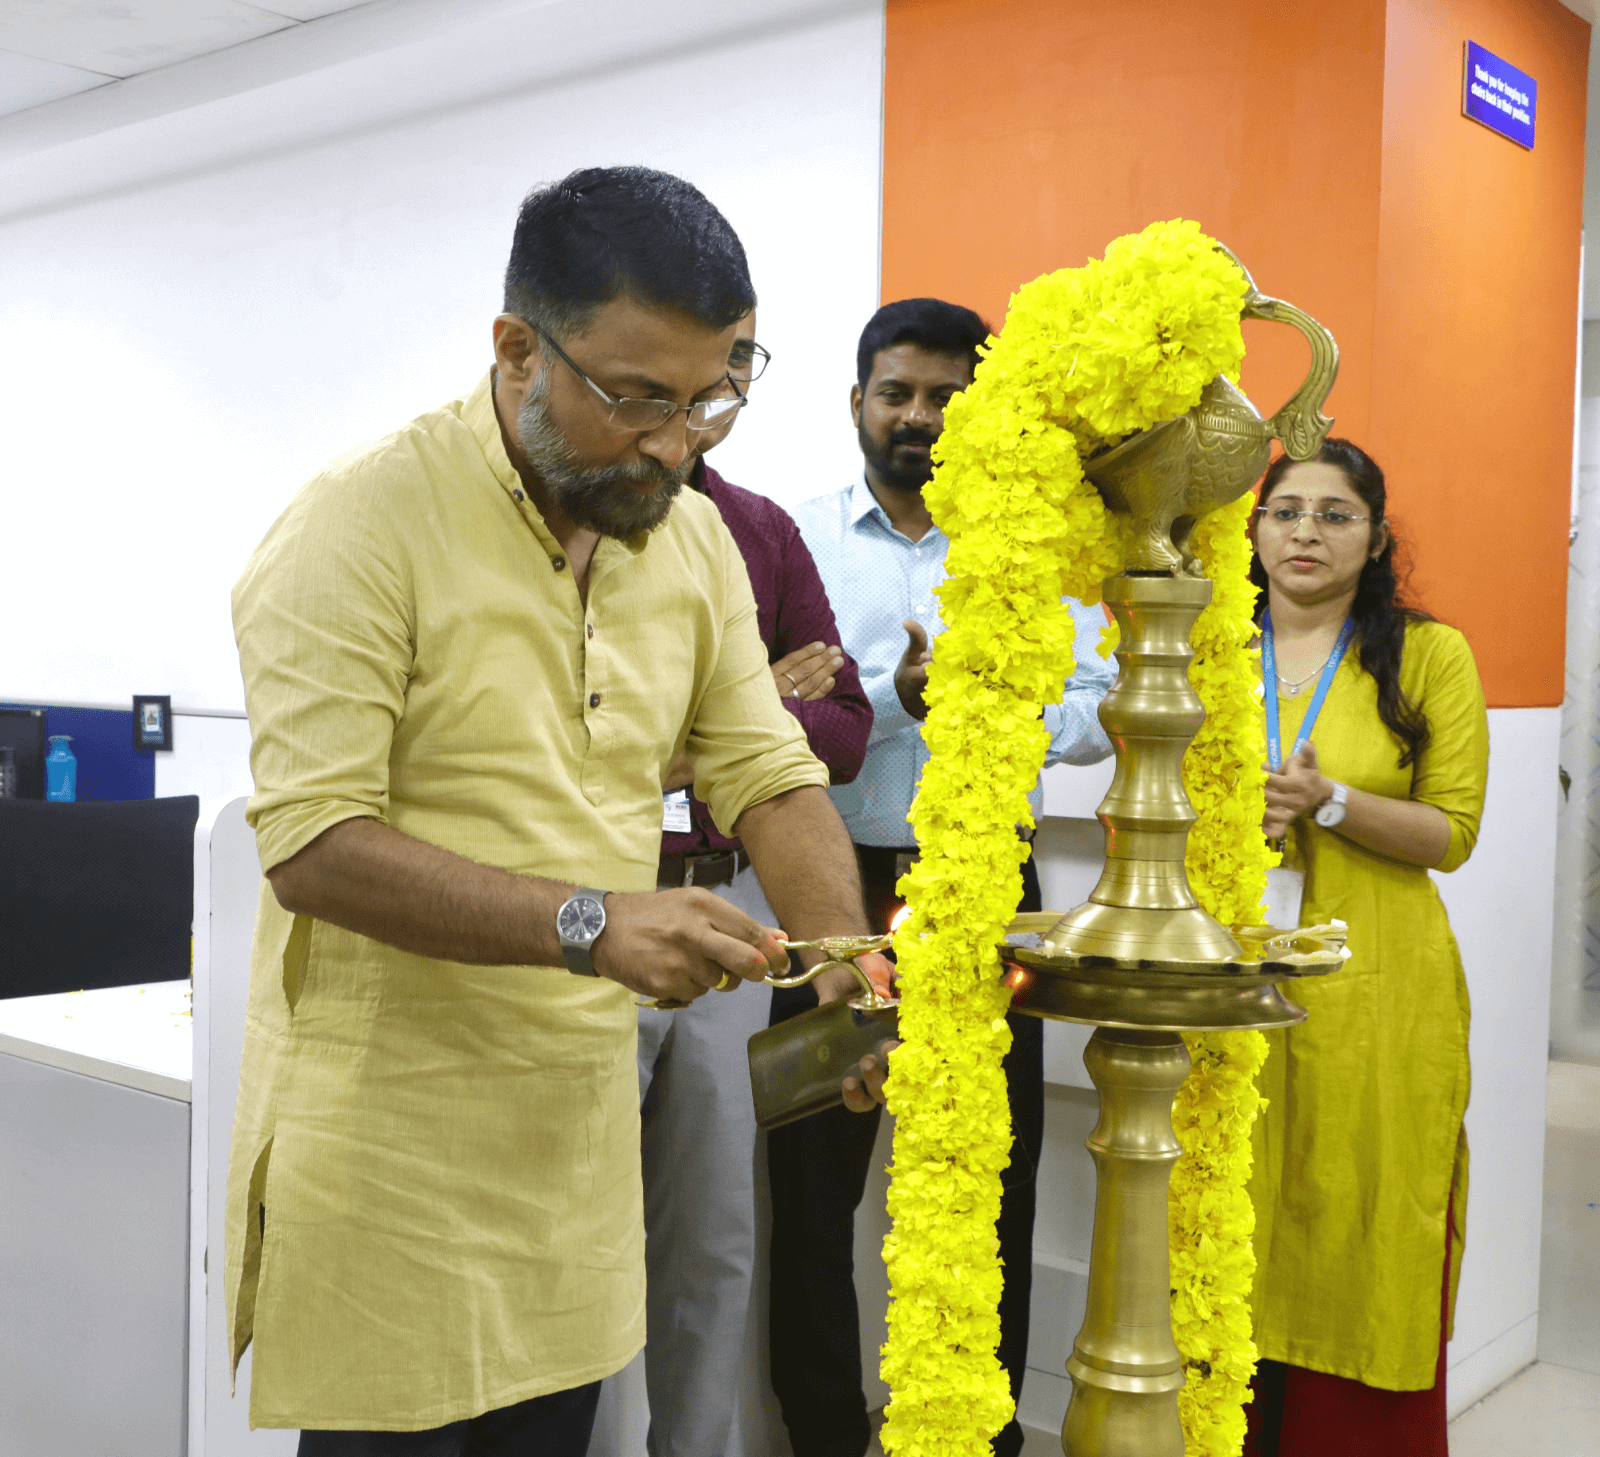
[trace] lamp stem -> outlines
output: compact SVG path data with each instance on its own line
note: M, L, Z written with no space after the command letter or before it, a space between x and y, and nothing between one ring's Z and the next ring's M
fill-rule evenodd
M1172 1168L1182 1152L1170 1120L1172 1104L1191 1062L1177 1033L1101 1027L1094 1033L1083 1058L1100 1096L1100 1118L1086 1144L1096 1164L1097 1186L1086 1315L1066 1368L1074 1386L1063 1425L1062 1444L1066 1457L1184 1457L1184 1438L1176 1399L1186 1380L1171 1330L1168 1189Z

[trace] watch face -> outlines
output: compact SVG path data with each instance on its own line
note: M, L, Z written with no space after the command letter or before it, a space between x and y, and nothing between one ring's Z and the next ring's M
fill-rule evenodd
M567 940L581 944L594 941L605 927L605 915L602 902L592 897L579 897L575 896L562 906L558 915L558 930Z

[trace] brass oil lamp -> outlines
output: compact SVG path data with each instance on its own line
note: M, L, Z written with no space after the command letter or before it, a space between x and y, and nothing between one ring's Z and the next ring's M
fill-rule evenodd
M1106 867L1089 900L1064 916L1050 911L1013 922L1013 945L1006 951L1014 1010L1098 1026L1083 1058L1100 1096L1100 1119L1088 1142L1098 1174L1085 1319L1066 1367L1074 1384L1061 1435L1067 1457L1182 1457L1184 1445L1176 1398L1186 1379L1170 1326L1167 1183L1181 1151L1171 1123L1172 1102L1190 1067L1183 1031L1285 1028L1304 1020L1306 1012L1281 995L1280 980L1335 971L1346 954L1341 935L1223 927L1197 903L1184 868L1185 845L1196 816L1183 784L1182 759L1205 714L1188 680L1191 629L1213 590L1187 545L1199 517L1239 497L1261 476L1276 437L1295 461L1315 457L1332 422L1320 413L1337 373L1337 350L1330 332L1301 310L1258 293L1248 273L1243 317L1288 322L1307 336L1313 353L1310 374L1288 403L1269 421L1223 376L1210 382L1195 409L1130 437L1086 463L1085 471L1110 509L1133 519L1133 547L1126 569L1105 583L1104 597L1121 630L1118 679L1098 711L1116 754L1115 778L1097 813L1105 829Z

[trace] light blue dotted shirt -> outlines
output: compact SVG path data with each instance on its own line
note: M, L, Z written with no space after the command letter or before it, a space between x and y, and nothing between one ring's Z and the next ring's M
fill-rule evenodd
M932 639L944 630L933 588L943 580L948 538L935 526L918 542L894 529L861 475L851 487L799 504L791 512L815 561L832 605L845 650L855 659L875 716L864 767L853 782L829 790L855 844L909 849L916 841L906 818L927 756L918 721L904 711L894 686L894 673L907 644L904 620L921 621ZM1076 672L1065 684L1061 703L1045 707L1044 722L1051 736L1045 763L1095 764L1113 752L1095 712L1115 677L1114 665L1097 652L1105 619L1102 609L1065 599L1074 616ZM1036 784L1029 798L1035 823L1043 811L1042 785Z

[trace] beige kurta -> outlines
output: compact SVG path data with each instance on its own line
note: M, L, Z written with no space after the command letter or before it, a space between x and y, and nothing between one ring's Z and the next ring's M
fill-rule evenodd
M487 379L473 393L339 462L303 489L258 549L235 590L234 609L253 738L250 812L264 868L284 861L337 821L363 815L488 865L621 891L653 890L661 830L660 782L675 752L686 744L696 763L696 790L725 830L749 804L828 778L775 693L743 561L712 503L688 491L651 536L597 548L587 603L505 455ZM477 967L411 955L281 908L265 887L256 931L242 1076L230 1171L226 1281L235 1362L253 1337L252 1424L329 1429L422 1430L610 1374L628 1362L645 1337L634 998L619 985L544 967Z

